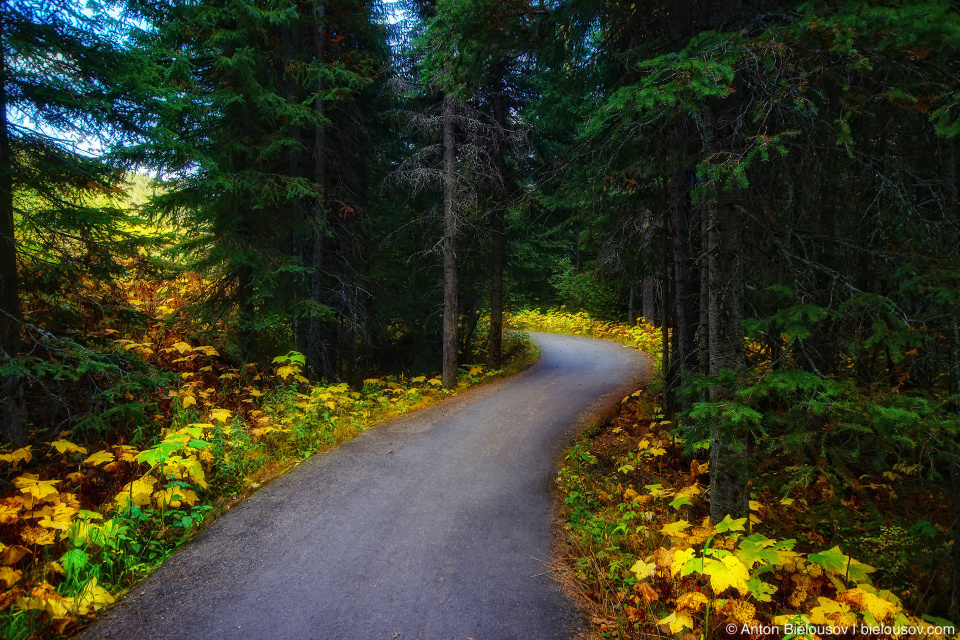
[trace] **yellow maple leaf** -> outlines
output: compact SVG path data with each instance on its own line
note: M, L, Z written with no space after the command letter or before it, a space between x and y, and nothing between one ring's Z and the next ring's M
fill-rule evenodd
M60 454L64 454L68 452L74 452L87 453L87 449L64 439L60 439L53 442L46 443L56 449Z
M232 411L225 409L221 409L211 409L209 418L210 416L211 421L226 423L228 419L232 417L233 415Z
M39 520L37 524L43 528L61 530L66 530L71 524L74 516L79 510L78 508L61 502L54 506L51 513Z
M670 565L671 576L675 577L681 571L688 561L695 556L695 550L691 548L687 548L676 551L673 555Z
M114 448L121 461L126 462L136 462L138 457L141 452L133 447L125 445L121 445Z
M675 611L689 610L694 611L699 611L701 607L707 603L708 599L706 595L697 591L685 593L676 599Z
M114 602L113 596L105 589L99 586L95 577L84 585L79 594L72 598L73 603L78 611L82 615L91 615L96 611Z
M101 450L91 455L83 461L84 464L96 466L116 460L114 454L106 450Z
M675 612L657 622L658 625L667 625L671 633L680 633L684 628L693 629L693 621L692 617L686 610L678 612Z
M193 347L188 343L180 341L175 343L174 344L171 349L164 350L169 351L175 349L181 354L193 350Z
M689 522L685 520L681 520L676 522L670 523L663 526L660 531L662 534L674 537L684 537L687 535L682 532L691 526Z
M822 596L818 598L819 606L810 610L810 620L813 625L834 626L844 628L852 626L856 624L856 617L849 614L850 607L846 604Z
M896 604L887 600L870 593L860 588L850 589L838 595L837 600L841 602L856 606L862 612L869 612L878 623L889 617L893 616L898 612L898 608Z
M14 604L14 608L45 611L55 618L64 618L69 616L72 602L58 595L54 587L45 581L39 586L30 590L26 596L18 599Z
M19 581L22 576L22 571L16 570L8 566L0 567L0 581L4 582L6 587L9 588L18 581Z
M44 500L51 496L60 494L54 485L58 484L61 480L52 480L40 481L38 475L26 473L14 479L14 485L18 487L22 493L32 496L38 500Z
M472 367L469 371L469 375L472 376L476 376L482 373L484 368L480 367Z
M21 538L26 544L44 546L52 544L56 541L56 532L40 527L25 527L20 533Z
M185 409L191 406L197 405L197 400L195 396L189 395L182 395L181 398L181 406Z
M644 580L654 574L658 566L654 563L647 564L642 559L638 559L638 561L631 567L630 571L636 574L638 580Z
M19 519L19 505L13 505L8 502L0 503L0 524L11 524L15 522Z
M427 381L426 376L421 375L411 379L411 383L423 383Z
M121 492L117 494L115 500L119 507L124 508L132 506L142 507L150 505L153 491L153 487L156 481L152 476L144 476L125 485Z
M5 454L0 454L0 461L9 462L15 466L19 464L20 462L29 463L32 458L31 447L27 446Z
M747 583L750 579L749 572L744 564L735 555L726 555L721 560L705 559L703 573L710 576L710 583L716 597L729 588L735 588L743 597L748 591Z

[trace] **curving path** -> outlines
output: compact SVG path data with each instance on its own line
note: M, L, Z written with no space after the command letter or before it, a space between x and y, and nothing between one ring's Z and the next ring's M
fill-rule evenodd
M83 638L139 639L364 640L428 638L442 640L570 639L582 624L574 606L562 594L543 564L551 558L553 500L549 492L557 458L574 430L618 402L631 385L647 374L647 360L635 351L612 342L548 334L531 334L543 354L537 364L518 376L494 383L369 431L333 451L314 457L241 503L180 551L83 634Z

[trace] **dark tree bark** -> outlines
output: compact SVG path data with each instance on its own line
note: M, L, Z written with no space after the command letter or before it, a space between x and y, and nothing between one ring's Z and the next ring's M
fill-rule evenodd
M955 149L955 139L943 140L941 159L941 177L943 185L945 226L947 231L948 252L955 263L960 261L960 207L958 201ZM954 508L952 573L949 594L949 614L955 618L960 616L960 465L954 460L951 464L951 477ZM960 395L960 324L954 311L952 324L947 329L949 336L949 394L955 397ZM953 410L960 414L960 405L954 404Z
M672 213L673 211L674 285L675 314L677 353L674 365L678 372L687 371L696 371L698 365L696 349L697 313L697 295L694 289L696 279L695 266L691 257L690 196L691 175L686 171L681 171L674 175L672 188L673 194Z
M323 266L326 225L327 192L326 157L327 145L326 114L323 96L324 86L322 77L318 76L315 89L317 96L314 104L316 123L313 139L313 180L318 191L309 228L307 245L309 249L306 264L309 268L309 296L312 303L319 305L323 299ZM325 355L325 346L323 320L313 312L308 321L306 364L319 374L334 377L337 372L335 367ZM314 26L313 46L315 59L322 64L326 53L326 9L324 0L314 0L313 8ZM333 344L338 344L337 337L333 336Z
M646 324L655 325L655 285L653 276L647 276L643 278L642 287L642 315Z
M738 373L745 367L743 316L744 289L741 257L743 226L740 208L722 184L718 184L705 199L707 218L708 303L708 320L710 328L709 365L712 376L727 371ZM711 518L715 523L728 515L734 518L749 517L748 464L747 438L728 423L713 425L711 437ZM712 106L704 109L704 145L708 160L717 156L716 127ZM715 383L710 390L710 402L723 403L733 399L735 388L732 384Z
M456 191L454 123L453 98L445 97L442 105L444 174L443 191L444 215L443 260L444 286L443 325L443 347L442 384L445 389L455 388L457 383L458 350L458 308L457 304L458 284L456 249L457 230L456 207Z
M6 118L6 62L0 50L0 365L7 358L17 357L20 347L20 330L22 319L19 301L19 282L16 257L17 251L13 206L12 163L8 124ZM27 431L26 406L22 381L17 375L0 376L0 438L4 441L19 446L26 441ZM5 27L0 17L0 31Z
M499 369L502 364L503 302L503 281L505 250L505 240L504 225L511 184L504 157L506 142L506 114L505 93L501 76L494 89L492 100L493 115L495 123L494 162L499 175L499 181L491 215L492 248L491 263L490 311L490 322L488 338L488 365L490 369Z

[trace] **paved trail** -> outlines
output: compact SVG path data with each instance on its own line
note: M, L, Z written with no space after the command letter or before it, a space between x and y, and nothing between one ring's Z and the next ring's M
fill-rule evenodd
M647 374L647 361L635 351L610 342L546 334L532 334L543 355L537 364L523 374L479 389L365 433L336 450L315 457L246 500L183 549L83 635L83 639L249 640L374 640L387 639L486 640L570 638L581 624L572 604L562 595L542 563L550 559L552 499L549 493L555 462L574 427L619 401L632 383Z

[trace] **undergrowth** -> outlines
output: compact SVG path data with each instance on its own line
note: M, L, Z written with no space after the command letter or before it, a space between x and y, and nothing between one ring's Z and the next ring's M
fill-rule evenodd
M689 434L664 419L653 393L640 389L622 400L618 416L581 435L567 452L557 480L575 590L586 598L595 636L607 638L679 637L683 639L824 637L830 635L871 638L947 637L956 633L957 625L929 613L934 594L945 592L949 575L952 505L943 491L922 477L916 465L899 461L849 480L843 473L812 465L794 466L756 459L748 518L709 522L709 441L685 441L681 434ZM607 338L659 352L659 332L652 327L629 327L596 321L583 314L524 312L516 327Z
M311 384L303 374L304 357L295 351L276 357L270 366L234 366L215 346L199 341L206 333L176 317L196 279L189 276L170 286L130 280L126 290L131 305L141 311L145 324L117 329L108 321L92 330L102 341L99 351L83 346L84 357L100 364L89 379L103 388L102 411L89 411L83 420L55 433L35 427L30 446L0 451L0 610L0 637L12 640L73 634L156 567L178 547L251 492L312 455L330 449L378 423L445 398L456 391L442 390L439 376L386 376L364 380L360 389L341 384ZM506 369L491 371L482 365L465 365L460 368L458 391L516 371L536 359L536 349L524 334L505 334ZM38 386L44 382L42 366L66 368L52 358L25 365L37 368L31 375ZM80 375L64 384L81 384L89 380Z

